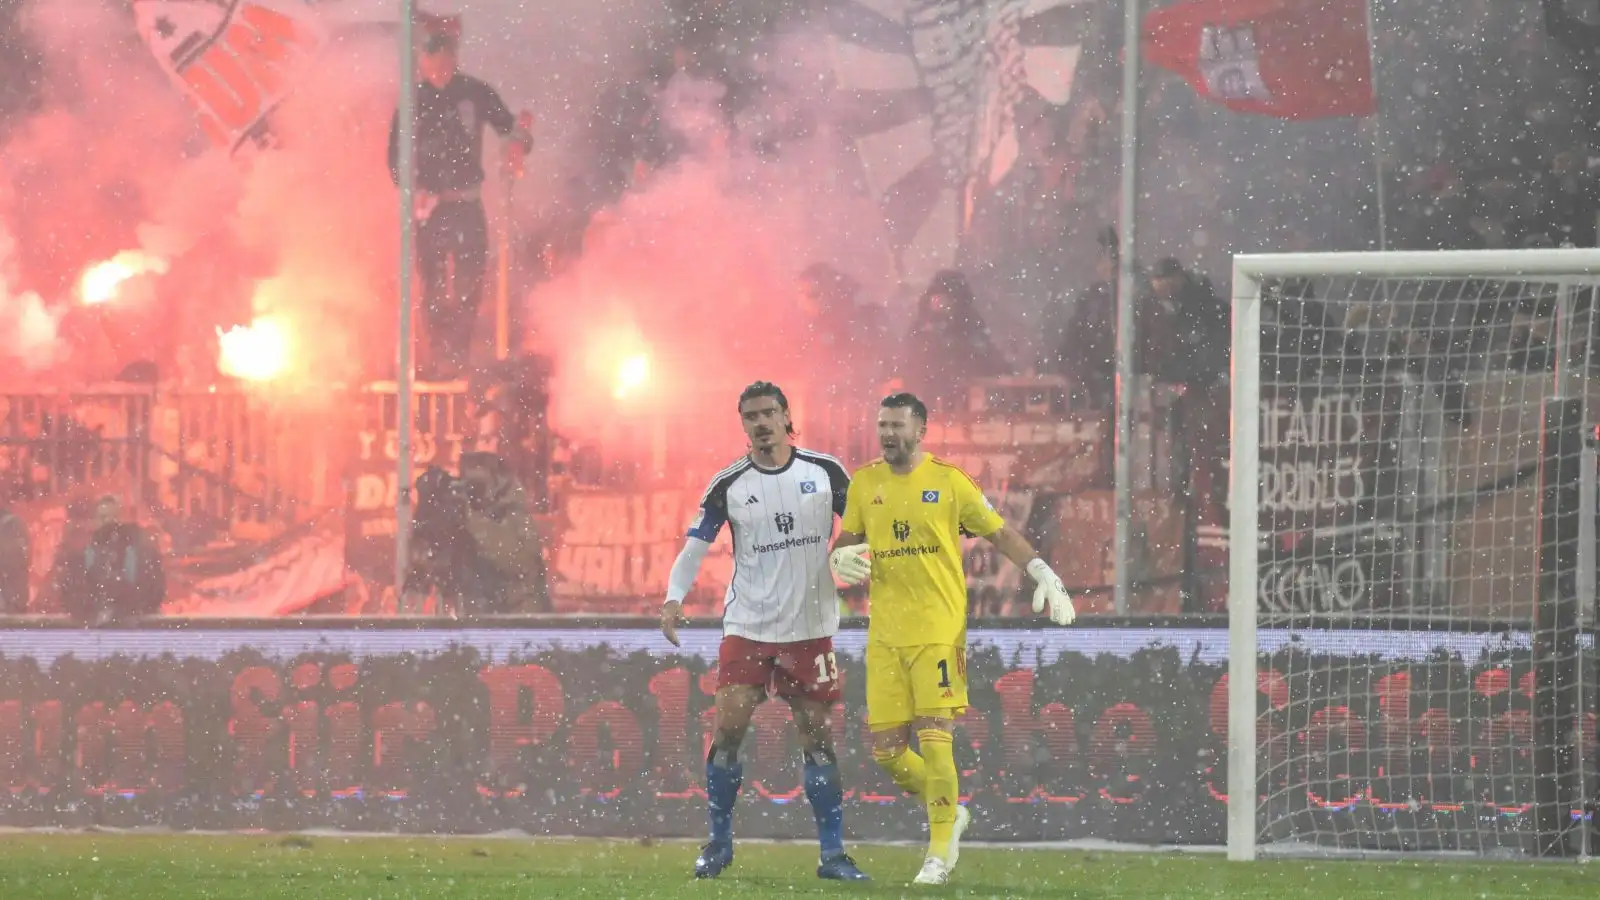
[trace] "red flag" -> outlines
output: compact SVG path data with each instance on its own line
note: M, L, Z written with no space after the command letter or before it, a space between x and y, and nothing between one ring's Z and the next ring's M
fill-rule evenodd
M1300 120L1345 116L1366 117L1376 110L1366 21L1368 0L1188 0L1149 12L1143 21L1143 53L1152 63L1184 77L1201 96L1239 112Z

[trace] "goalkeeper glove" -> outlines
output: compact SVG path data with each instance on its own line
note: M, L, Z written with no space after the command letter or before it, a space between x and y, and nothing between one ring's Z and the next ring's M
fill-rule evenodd
M871 572L871 565L868 544L860 544L837 548L830 553L829 561L830 569L843 582L848 585L858 585L869 579Z
M1075 609L1062 581L1042 559L1034 558L1026 567L1027 574L1037 582L1033 600L1033 612L1038 613L1048 612L1049 618L1057 625L1071 625L1075 618Z

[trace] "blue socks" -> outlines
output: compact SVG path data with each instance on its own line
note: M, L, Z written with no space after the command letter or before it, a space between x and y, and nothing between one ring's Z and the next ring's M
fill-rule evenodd
M843 794L838 767L832 753L824 749L816 753L807 753L804 766L805 792L813 810L817 825L821 852L824 857L843 852L842 821L842 806Z
M737 760L737 750L726 751L714 746L707 759L706 782L710 828L712 842L721 845L731 845L733 811L742 783L742 765Z
M804 773L804 788L816 820L821 853L824 857L843 852L842 800L843 796L840 774L834 755L826 750L805 754ZM733 812L742 784L742 766L737 759L737 751L713 747L706 764L706 785L711 842L720 846L731 845Z

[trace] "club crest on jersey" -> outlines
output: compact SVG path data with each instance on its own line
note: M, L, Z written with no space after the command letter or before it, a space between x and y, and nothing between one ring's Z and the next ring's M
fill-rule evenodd
M940 494L939 490L926 490L922 492L922 502L926 504L939 502Z
M815 494L817 491L816 483L812 481L800 482L800 492L802 495Z
M774 515L774 521L775 525L781 534L788 535L793 529L795 524L793 515L786 512L780 512Z
M902 520L894 520L892 524L892 531L895 538L901 542L905 542L909 538L911 531L910 523Z

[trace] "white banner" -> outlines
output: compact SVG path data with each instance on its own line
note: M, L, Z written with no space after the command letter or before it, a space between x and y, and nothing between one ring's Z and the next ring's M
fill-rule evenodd
M248 141L265 142L268 116L294 89L293 69L325 44L326 31L311 0L134 0L133 7L139 33L163 70L192 103L209 138L232 153Z
M954 266L976 200L1005 177L1019 157L1015 111L1029 89L1048 102L1060 105L1069 100L1079 55L1086 16L1074 18L1070 27L1055 27L1080 0L846 0L829 8L836 82L852 108L868 110L870 123L854 129L856 151L894 242L903 280L921 285L937 270ZM907 113L907 97L920 95L915 116ZM1024 42L1030 26L1045 37L1030 43Z

